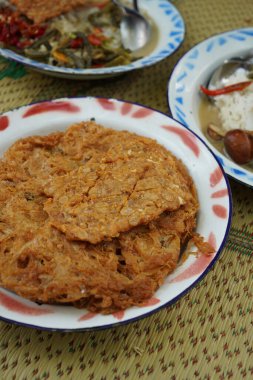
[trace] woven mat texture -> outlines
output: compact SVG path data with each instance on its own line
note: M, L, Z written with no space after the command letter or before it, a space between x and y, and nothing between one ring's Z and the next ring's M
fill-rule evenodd
M227 244L215 266L197 286L171 307L164 309L150 317L129 325L98 332L70 333L48 332L30 329L0 322L0 379L6 380L85 379L91 380L156 379L186 380L191 379L253 379L253 305L252 288L253 270L252 266L253 226L253 190L230 180L234 203L232 226ZM174 0L174 5L179 9L186 23L186 37L184 42L174 55L153 67L131 73L113 80L89 81L76 81L56 79L31 72L13 63L0 62L0 113L31 102L68 96L85 95L112 97L138 102L168 113L166 88L169 77L178 59L195 44L213 34L241 27L253 26L253 0Z

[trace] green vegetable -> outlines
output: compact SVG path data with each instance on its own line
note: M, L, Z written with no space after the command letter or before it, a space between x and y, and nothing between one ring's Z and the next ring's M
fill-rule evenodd
M125 55L120 55L122 56L119 56L112 60L108 62L103 66L108 67L110 67L122 65L126 65L130 63L131 62L131 58L130 60L129 56Z

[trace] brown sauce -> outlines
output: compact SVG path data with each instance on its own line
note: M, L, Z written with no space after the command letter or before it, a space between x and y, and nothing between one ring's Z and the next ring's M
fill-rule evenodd
M224 148L223 140L216 141L211 138L210 137L207 132L208 125L211 123L217 125L217 126L221 125L221 123L218 112L217 108L213 105L206 99L205 98L201 98L200 102L199 111L199 118L201 129L204 135L211 144L221 153L229 159L230 159ZM243 165L239 165L243 168L252 172L253 172L253 161L251 161L251 163Z

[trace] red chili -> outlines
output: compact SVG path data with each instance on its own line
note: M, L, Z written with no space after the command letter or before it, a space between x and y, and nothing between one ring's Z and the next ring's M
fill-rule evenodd
M45 27L41 27L37 25L32 25L28 27L29 38L30 37L39 37L43 35L45 33L46 29Z
M202 86L200 86L201 91L205 94L209 96L216 96L225 94L237 91L241 91L243 90L252 84L252 81L243 81L245 82L240 82L235 84L223 87L223 88L211 90Z
M99 46L103 43L102 42L101 38L100 38L93 34L91 34L87 36L87 38L91 45L98 46Z
M7 45L15 46L21 49L28 46L32 44L34 40L38 38L44 34L46 30L46 25L42 26L34 24L31 24L25 21L19 13L11 11L11 10L7 8L0 10L0 18L1 16L0 25L0 41L9 44Z
M102 9L108 4L108 0L105 0L105 1L95 5L97 6L96 7L100 8L98 9Z
M83 45L83 39L80 37L78 37L70 41L70 47L74 49L79 48Z
M104 64L100 63L95 63L90 67L95 68L101 68L105 66Z
M101 35L103 31L102 28L98 27L94 27L92 30L93 34L97 35Z
M24 40L22 41L18 41L16 44L16 45L19 49L23 49L30 46L32 43L32 41L28 40Z

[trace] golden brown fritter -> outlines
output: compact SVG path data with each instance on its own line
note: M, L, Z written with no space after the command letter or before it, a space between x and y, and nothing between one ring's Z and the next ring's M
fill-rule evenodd
M189 197L188 201L177 210L173 212L169 212L162 214L164 215L157 220L157 225L162 228L175 231L180 238L182 248L188 240L192 238L197 222L197 214L199 207L197 192L193 181L186 168L183 163L179 160L177 160L176 163L178 171L181 179L183 178L185 182L189 192L190 197Z
M98 243L103 240L118 236L120 232L126 231L140 224L145 224L158 217L164 210L175 210L185 203L189 195L181 187L176 173L166 169L161 165L150 162L133 158L132 160L110 162L98 164L88 163L84 166L63 176L54 177L47 185L45 191L50 198L45 205L45 209L50 217L51 224L66 234L67 238L74 240L84 240L94 244Z
M45 303L64 303L87 308L93 312L109 313L145 303L163 282L165 277L175 269L182 245L192 237L195 228L198 205L196 191L192 180L183 164L161 146L152 140L126 132L119 132L99 126L91 121L70 127L65 133L58 132L47 136L35 136L20 140L8 149L0 165L0 269L0 285L34 301ZM70 240L79 225L73 222L74 211L78 221L86 217L87 230L95 243ZM66 210L71 217L70 224L66 223L66 215L61 216ZM84 206L85 196L89 198L90 204ZM119 227L125 226L125 232L119 232ZM112 240L101 240L106 236ZM55 221L61 222L60 229ZM129 208L135 211L129 213Z
M50 216L50 222L70 239L85 240L95 244L103 240L118 236L122 232L141 224L145 224L157 217L165 210L176 210L188 200L189 193L183 176L179 175L175 158L164 148L153 140L124 131L118 132L111 129L106 129L93 122L85 122L73 126L64 134L59 132L48 136L40 136L23 139L12 146L5 154L6 159L13 162L26 171L28 175L39 178L44 183L47 178L52 177L44 186L46 194L50 197L44 208Z
M17 235L9 233L7 241L1 241L0 265L5 268L1 276L1 285L14 291L18 294L34 301L45 303L61 303L68 304L74 302L76 306L87 306L89 310L107 313L122 309L135 305L139 305L149 299L162 282L165 276L173 270L176 266L180 250L180 240L176 234L160 231L154 228L149 231L148 227L138 228L135 234L134 230L128 238L128 232L120 238L109 242L104 242L96 245L80 242L70 242L60 232L45 223L36 230L34 225L29 229L23 228Z
M16 184L26 181L29 177L27 177L25 173L22 169L17 172L15 164L11 162L7 162L2 160L0 160L0 184L1 182L0 191L0 203L6 201L11 194L15 193ZM1 209L0 212L1 214Z
M80 6L88 5L93 4L99 3L99 1L93 0L58 0L54 1L50 0L11 0L11 3L16 6L19 12L25 15L36 23L39 24L49 19L53 18L62 14L70 11Z
M176 165L174 156L165 148L152 139L141 136L125 131L116 131L109 128L105 128L93 121L88 121L72 125L66 132L59 141L58 148L66 154L75 160L86 162L93 158L93 162L99 161L100 163L101 155L105 156L103 160L105 162L112 162L121 159L141 158L145 155L147 160L156 163L165 160L167 161L169 166L174 166Z
M3 208L5 218L1 220L0 249L0 267L6 269L1 273L0 280L1 285L14 291L18 294L34 301L45 303L55 303L74 304L79 307L85 306L92 311L107 313L112 312L135 305L140 305L150 298L154 292L163 282L165 277L175 269L180 251L180 234L185 232L177 224L168 226L169 214L164 214L155 221L146 226L139 226L126 233L122 233L119 238L114 239L110 242L105 242L95 245L83 242L73 242L67 240L64 235L49 225L47 215L43 210L44 197L37 187L37 183L31 180L25 185L20 185L16 194L7 202ZM191 221L188 213L179 210L174 212L174 221L178 212L183 223L190 225ZM191 232L195 226L194 222L191 226ZM196 208L191 211L196 214Z
M6 161L16 165L16 171L20 170L32 178L35 176L43 182L51 176L62 175L67 173L79 166L79 163L67 155L59 148L59 144L64 134L59 132L44 136L34 136L21 139L15 143L5 152L4 159Z
M28 182L17 184L15 193L1 205L2 215L0 226L0 267L5 269L0 274L0 284L31 300L46 303L74 303L79 306L86 306L93 311L111 312L145 302L153 293L163 281L164 277L175 268L180 251L180 240L178 235L173 231L159 227L156 222L146 226L140 226L130 232L123 234L117 239L95 245L82 242L71 242L66 239L65 235L52 228L48 222L48 217L42 208L46 197L41 192L37 181L30 178Z

